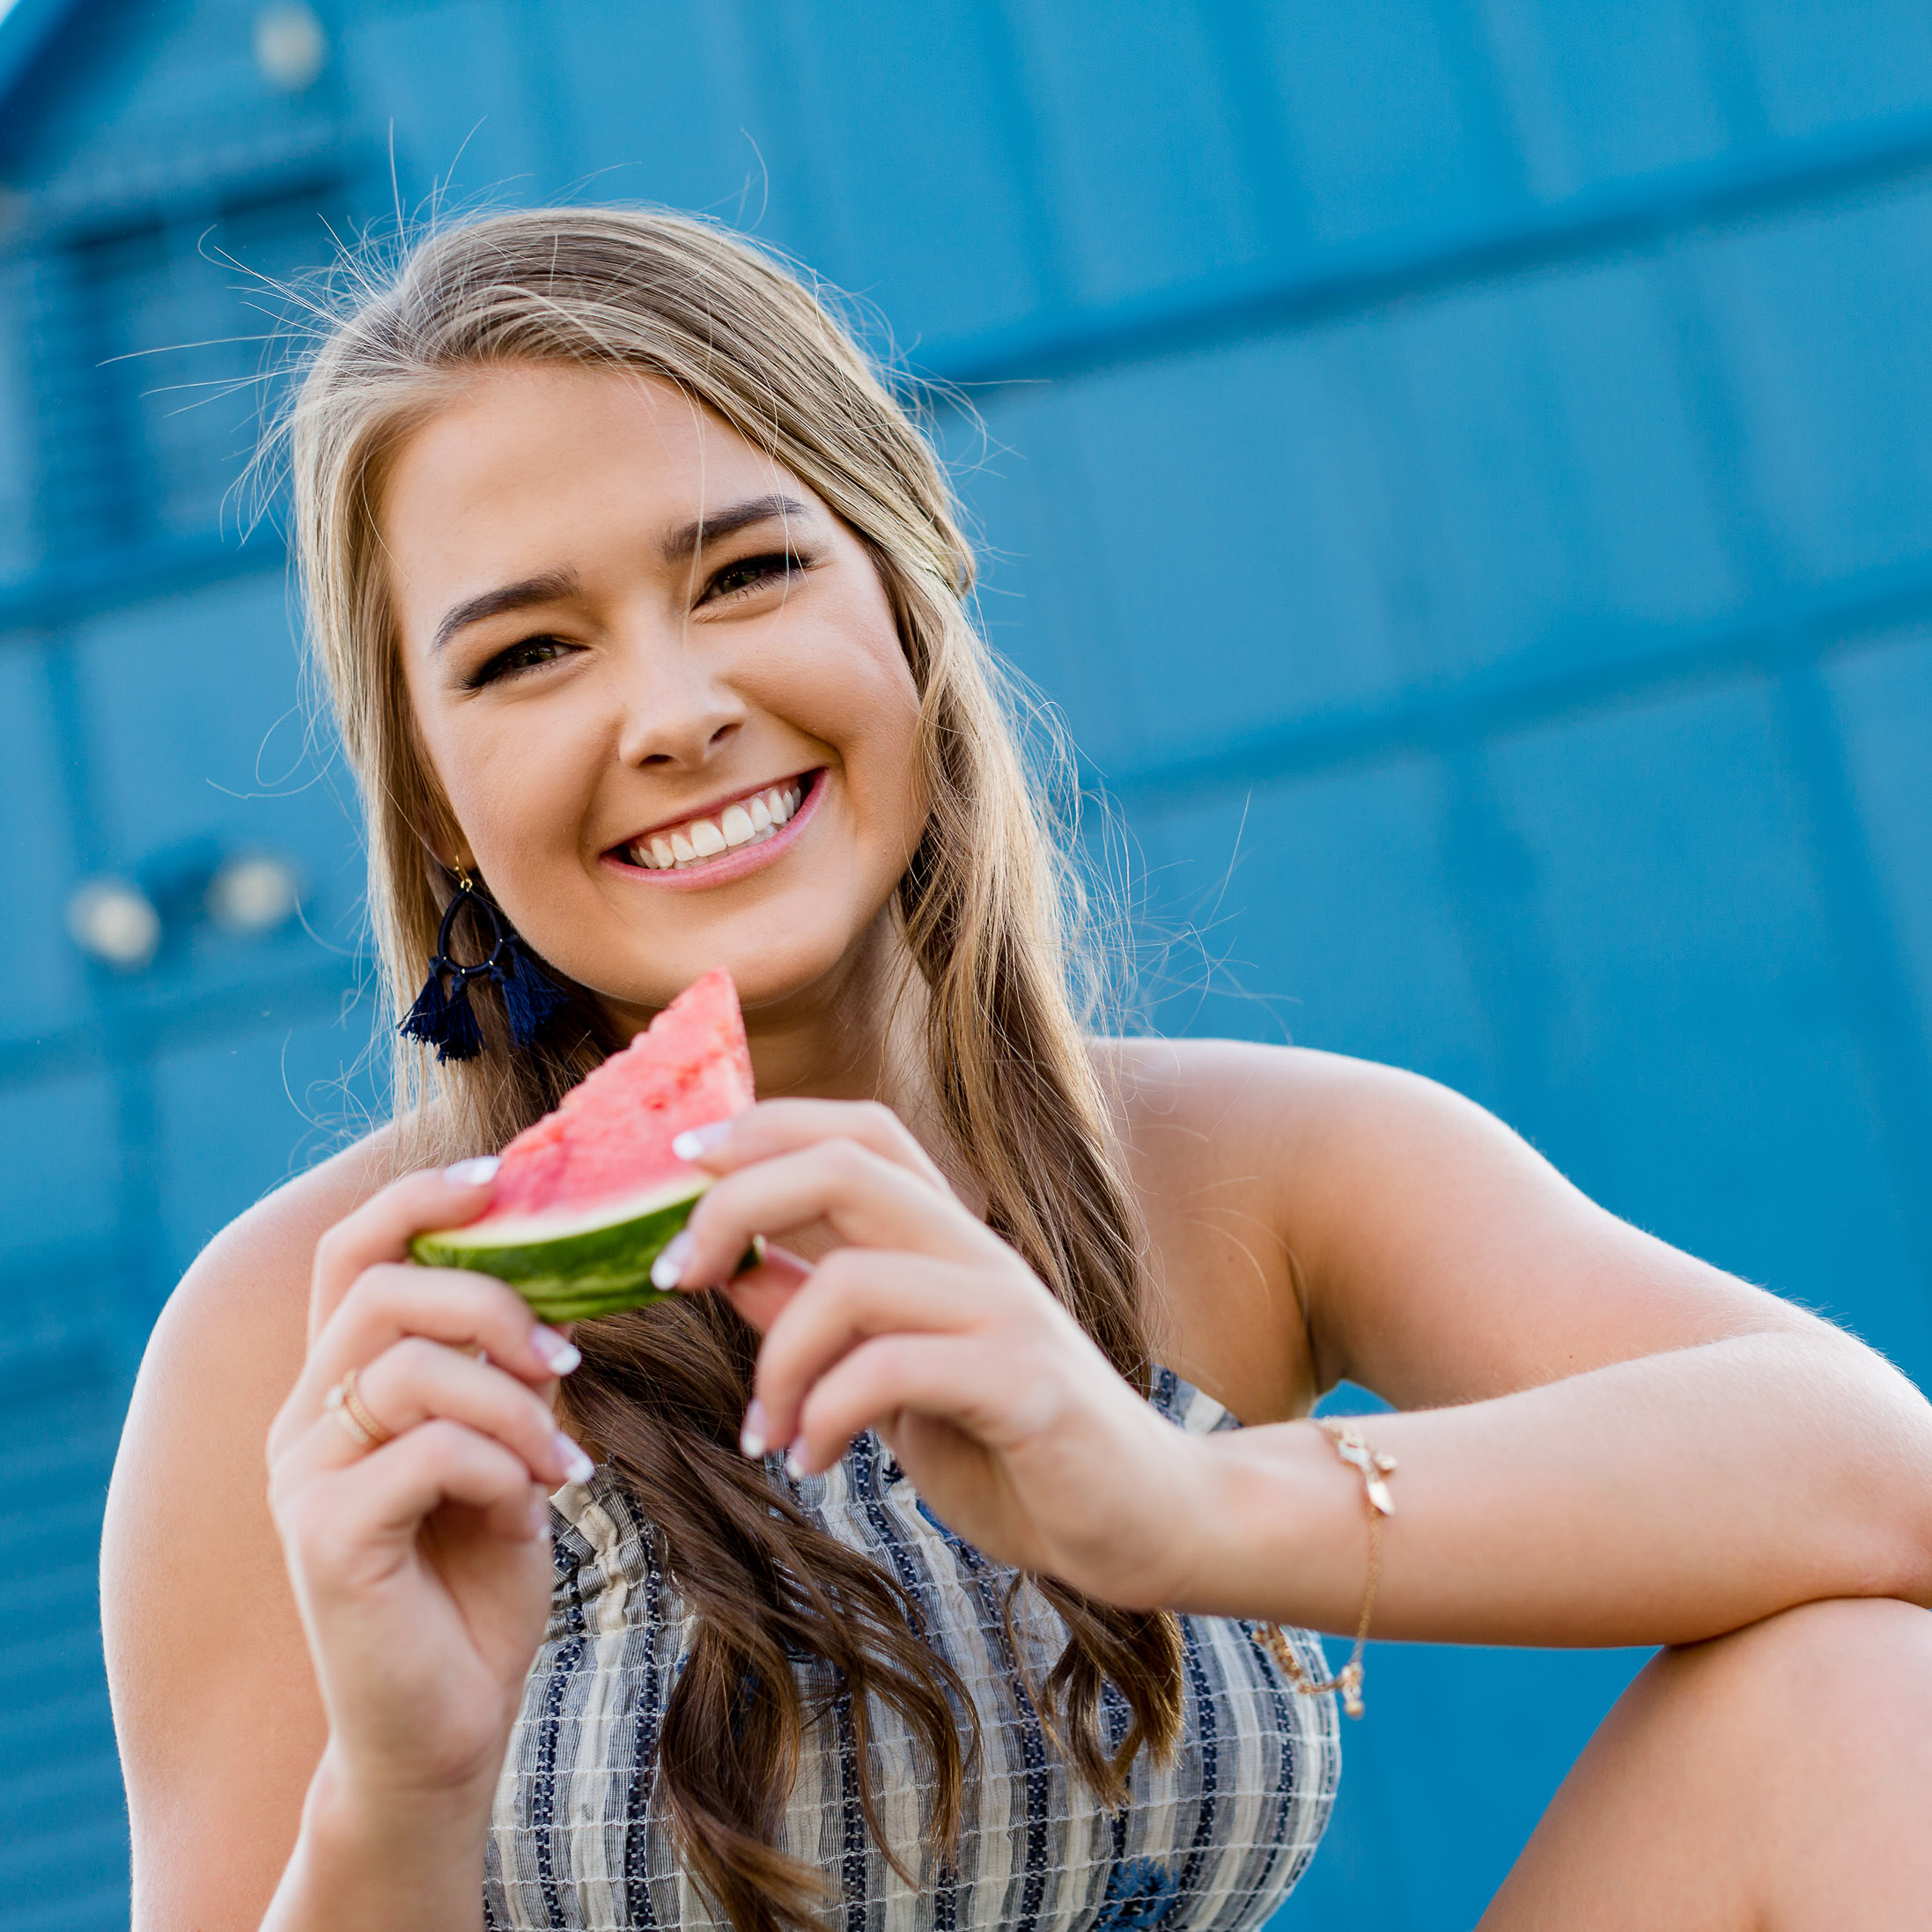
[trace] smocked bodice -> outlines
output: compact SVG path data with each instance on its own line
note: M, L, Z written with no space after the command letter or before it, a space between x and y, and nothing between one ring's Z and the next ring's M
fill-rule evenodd
M821 1527L896 1574L924 1608L931 1640L959 1673L977 1707L982 1748L966 1769L962 1840L947 1859L920 1850L922 1769L897 1713L874 1706L868 1763L859 1764L847 1706L809 1732L783 1828L785 1849L822 1869L841 1893L844 1932L1243 1932L1276 1910L1312 1855L1331 1810L1340 1764L1334 1700L1294 1693L1244 1621L1184 1617L1184 1721L1178 1750L1161 1766L1143 1752L1132 1768L1128 1804L1111 1812L1071 1773L1046 1737L1026 1686L1042 1682L1065 1644L1065 1626L1037 1592L1024 1588L1002 1616L1010 1573L955 1537L928 1510L891 1456L868 1434L825 1475L792 1481L774 1457L767 1471ZM488 1926L697 1932L719 1921L679 1866L655 1793L657 1728L689 1642L688 1615L654 1554L653 1533L623 1490L602 1470L555 1498L557 1582L549 1627L530 1674L495 1803L485 1877ZM1154 1376L1153 1405L1180 1427L1198 1433L1239 1426L1218 1404L1163 1369ZM873 1841L859 1807L859 1777L870 1776L894 1850L916 1877L909 1884ZM1116 1738L1125 1734L1126 1706L1110 1687L1104 1710ZM1325 1676L1313 1637L1292 1633L1312 1673Z

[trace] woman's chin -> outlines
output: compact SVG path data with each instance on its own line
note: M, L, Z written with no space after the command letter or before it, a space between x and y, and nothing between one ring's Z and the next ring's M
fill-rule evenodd
M729 970L746 1013L781 1021L787 1006L816 1007L854 970L865 969L874 955L867 935L881 927L877 909L844 905L832 890L806 889L774 896L767 904L720 912L715 920L678 921L684 929L671 934L659 925L624 948L631 955L624 965L586 979L621 1031L635 1031L704 972L721 965Z

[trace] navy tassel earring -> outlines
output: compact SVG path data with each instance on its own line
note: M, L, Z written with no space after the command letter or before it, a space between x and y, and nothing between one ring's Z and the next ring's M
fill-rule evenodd
M459 868L458 889L446 911L424 984L398 1030L437 1049L439 1061L471 1059L481 1053L484 1042L468 994L471 980L493 979L500 992L512 1038L518 1049L528 1050L549 1021L567 1003L568 995L544 974L518 935L506 928L495 905L477 892L468 872ZM490 921L492 942L489 955L476 965L461 966L451 956L452 935L457 915L467 903Z
M519 1048L528 1049L548 1021L567 1003L568 995L542 972L522 943L512 935L499 980L509 1029Z

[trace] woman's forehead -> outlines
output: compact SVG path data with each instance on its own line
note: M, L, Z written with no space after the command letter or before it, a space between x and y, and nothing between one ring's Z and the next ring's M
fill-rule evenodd
M784 498L808 516L819 506L810 490L787 470L674 385L649 373L543 365L480 372L406 439L390 466L377 517L404 607L450 594L454 580L551 571L611 547L675 548L671 537L730 505L761 497Z
M554 486L560 477L607 468L628 471L627 483L656 480L667 488L690 487L721 468L736 476L785 476L782 465L743 439L715 412L667 380L648 371L584 367L567 364L529 364L477 370L405 439L390 466L386 497L426 483L438 490L490 495Z

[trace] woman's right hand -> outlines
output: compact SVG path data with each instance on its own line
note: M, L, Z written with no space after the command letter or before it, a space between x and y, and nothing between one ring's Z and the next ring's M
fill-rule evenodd
M416 1233L471 1220L489 1204L493 1161L412 1176L388 1186L328 1231L315 1250L306 1366L269 1431L270 1501L330 1726L325 1771L368 1802L475 1800L481 1827L530 1664L545 1627L552 1580L547 1494L564 1480L588 1476L588 1459L555 1425L550 1405L557 1382L579 1359L568 1338L542 1326L510 1287L482 1275L409 1265L406 1244ZM353 1369L361 1402L390 1436L372 1449L359 1442L324 1398Z

